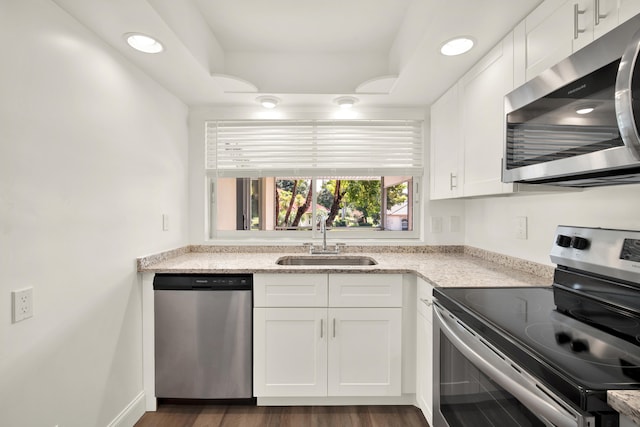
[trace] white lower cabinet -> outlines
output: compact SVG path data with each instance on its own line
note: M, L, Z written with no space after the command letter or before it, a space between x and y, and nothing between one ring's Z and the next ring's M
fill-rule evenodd
M416 373L417 377L416 386L416 399L418 406L422 411L429 424L433 426L433 362L432 345L433 341L432 320L432 295L433 287L423 280L418 278L417 283L417 322L416 351L417 355L416 360Z
M401 308L332 308L328 310L331 329L328 350L328 396L399 396L401 392Z
M327 308L254 308L254 393L258 396L282 397L297 396L324 396L327 392Z
M316 283L332 283L327 289L330 298L340 307L287 307L292 302L289 297L280 300L273 296L259 301L270 301L266 307L254 307L254 394L258 397L315 397L338 396L400 396L402 379L402 299L390 298L395 307L366 307L380 295L388 294L390 290L402 294L402 275L370 275L371 279L367 281L364 275L329 275L329 280L322 280L321 275L311 275ZM257 294L264 293L262 288L265 283L274 290L274 282L280 281L284 287L289 282L300 281L300 277L264 275L254 275L254 289ZM363 299L362 307L343 307L348 304L357 305L357 292L362 292L370 297ZM346 299L342 303L339 297L332 298L330 289L341 290ZM312 298L310 304L319 304L323 299Z

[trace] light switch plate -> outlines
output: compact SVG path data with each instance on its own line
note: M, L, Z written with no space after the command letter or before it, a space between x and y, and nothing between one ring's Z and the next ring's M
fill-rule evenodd
M168 231L169 229L169 218L167 214L163 214L162 217L162 227L163 231Z

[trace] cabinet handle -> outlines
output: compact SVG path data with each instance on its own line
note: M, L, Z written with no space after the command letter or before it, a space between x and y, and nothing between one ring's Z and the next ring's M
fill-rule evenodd
M323 338L323 319L321 319L320 330L320 338Z
M457 175L453 173L450 173L450 190L457 188ZM454 186L454 178L456 182Z
M580 10L579 8L579 4L575 2L574 7L574 39L578 39L579 35L579 34L583 33L587 30L585 29L580 29L579 26L579 15L583 15L586 11L584 10Z
M431 307L433 303L431 303L433 302L427 299L421 299L423 298L419 299L428 307Z
M336 320L337 319L333 318L333 338L337 337L336 336Z
M605 18L609 15L605 14L601 14L600 11L600 0L595 0L595 7L594 12L595 24L596 26L600 24L600 20Z

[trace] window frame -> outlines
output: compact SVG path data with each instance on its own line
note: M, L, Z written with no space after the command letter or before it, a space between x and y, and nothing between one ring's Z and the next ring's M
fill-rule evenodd
M207 173L207 187L211 189L207 194L208 218L208 239L215 240L271 240L275 238L299 242L322 238L318 225L314 224L310 230L217 230L217 202L216 198L218 185L218 177L214 170ZM339 228L332 233L333 227L328 228L328 237L333 239L349 241L361 240L365 241L374 239L381 240L415 240L420 238L422 230L422 222L421 205L422 177L413 175L412 195L411 199L412 207L412 230L401 231L381 229L351 229ZM317 214L317 201L312 204L312 217L315 218ZM310 179L314 182L321 177L311 175ZM318 196L314 193L314 200Z
M192 148L191 166L195 168L192 178L200 182L198 191L192 194L190 205L194 208L191 235L200 235L202 244L279 245L288 246L305 242L322 237L317 227L310 231L286 231L282 230L266 231L217 231L217 225L215 196L218 176L229 177L226 173L220 174L214 169L208 169L208 156L206 148L203 144L207 137L207 124L213 121L240 120L380 120L410 120L420 122L421 134L422 167L415 173L385 173L376 169L341 171L335 175L369 176L400 175L413 176L413 231L344 231L335 234L337 241L345 241L351 244L359 244L368 245L379 242L414 245L424 241L426 231L425 224L425 190L428 180L425 169L428 162L428 113L422 108L409 108L359 109L354 111L309 109L305 110L284 108L277 111L264 112L260 109L235 109L211 107L203 107L192 110L190 114L190 144ZM291 171L276 171L271 176L292 176ZM246 173L245 176L258 177L258 174ZM334 239L330 230L329 238Z

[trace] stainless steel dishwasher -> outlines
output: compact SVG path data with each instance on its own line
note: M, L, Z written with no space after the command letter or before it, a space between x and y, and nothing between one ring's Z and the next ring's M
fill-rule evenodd
M252 399L252 275L208 275L156 274L154 278L155 324L155 363L156 397L175 399Z

